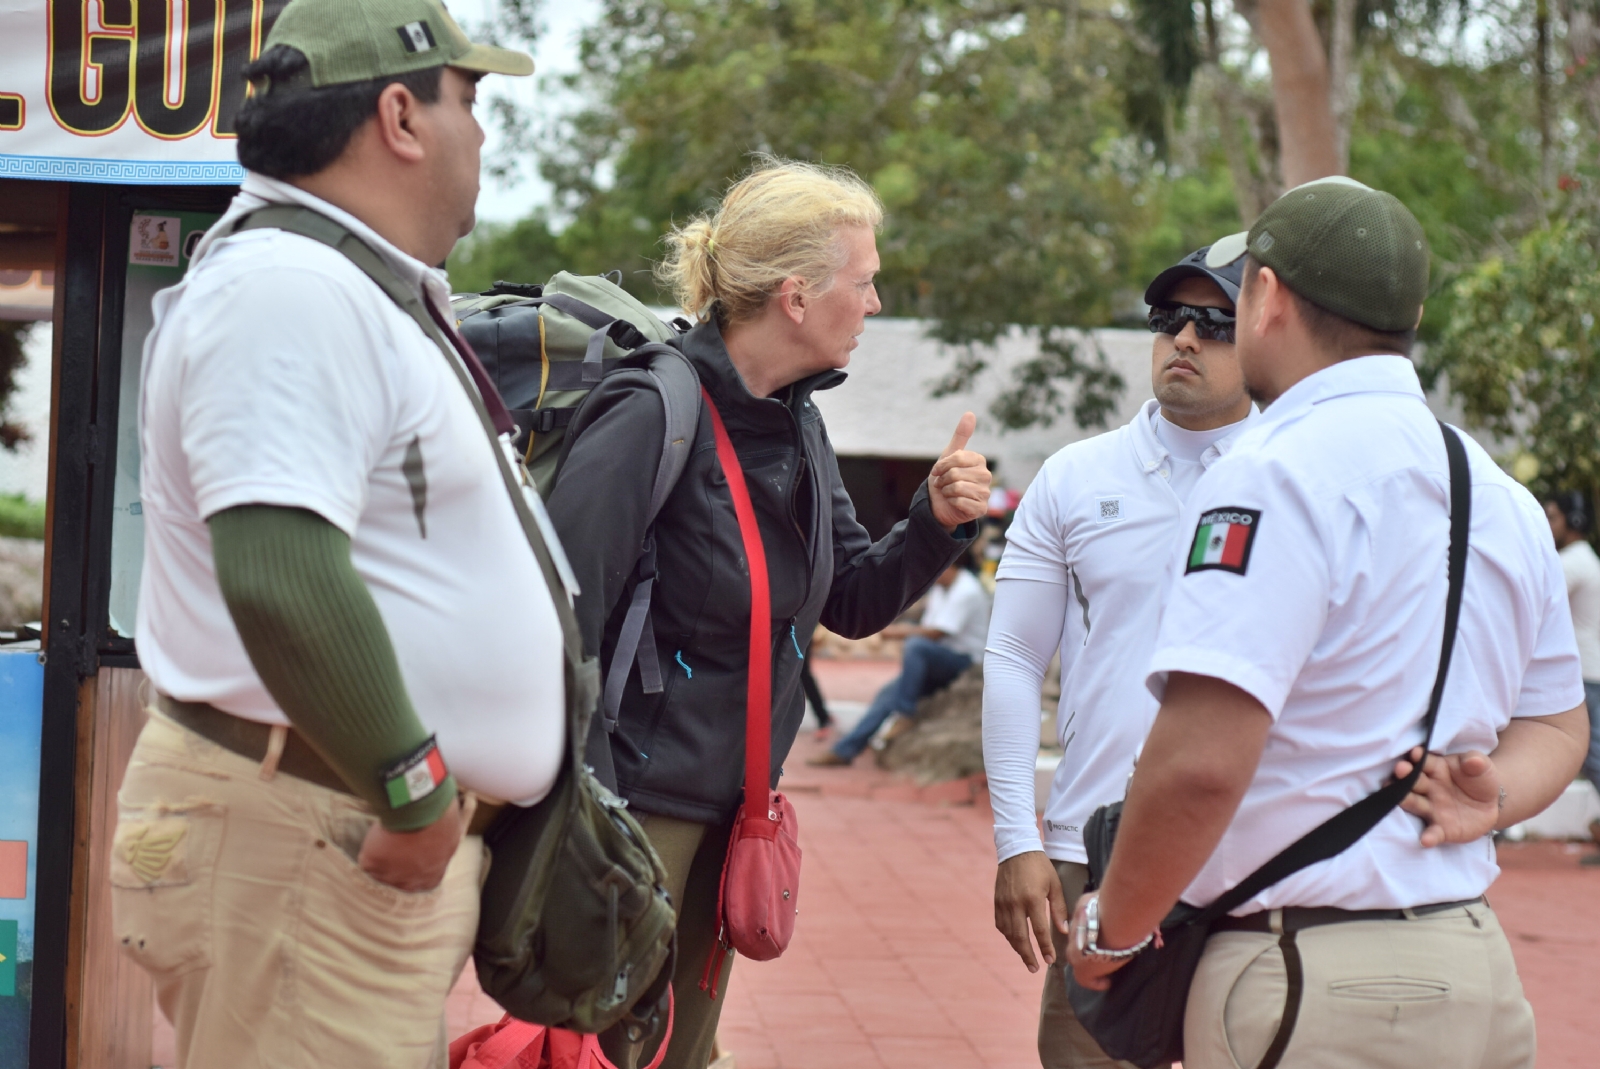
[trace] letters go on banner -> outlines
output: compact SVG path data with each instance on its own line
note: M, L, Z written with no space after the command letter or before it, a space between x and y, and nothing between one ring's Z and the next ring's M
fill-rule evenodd
M244 95L243 67L260 52L262 41L287 0L0 0L0 177L112 183L233 184L243 180L235 152L234 119Z

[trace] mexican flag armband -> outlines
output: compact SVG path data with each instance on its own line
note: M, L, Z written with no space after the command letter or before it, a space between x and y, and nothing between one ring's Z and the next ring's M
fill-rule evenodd
M1214 569L1246 574L1254 539L1260 523L1261 511L1239 507L1224 507L1205 511L1200 517L1188 557L1185 574Z
M435 736L430 736L422 746L383 771L381 777L386 797L392 809L398 809L427 797L442 785L448 777L448 772L437 746Z

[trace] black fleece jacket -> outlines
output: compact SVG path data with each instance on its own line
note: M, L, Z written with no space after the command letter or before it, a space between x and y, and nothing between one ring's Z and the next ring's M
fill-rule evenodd
M767 556L771 587L773 664L772 785L776 785L802 719L801 661L817 621L847 638L880 631L924 593L976 534L976 524L948 533L934 520L925 485L917 493L908 518L875 544L857 520L812 393L843 382L843 372L827 372L796 383L776 398L755 398L732 365L716 324L704 324L677 341L721 412L745 472ZM661 694L644 695L636 667L625 690L611 752L620 794L639 810L706 823L727 821L740 801L743 777L750 597L743 548L729 490L717 460L711 423L702 400L698 429L684 473L662 508L655 527L658 573L651 614L666 687ZM641 371L614 371L590 394L569 430L569 447L548 507L582 589L576 607L586 643L607 669L635 585L650 492L662 450L665 418L659 395Z

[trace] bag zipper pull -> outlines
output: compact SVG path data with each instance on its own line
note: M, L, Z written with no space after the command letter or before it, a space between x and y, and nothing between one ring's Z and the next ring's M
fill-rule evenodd
M790 635L798 660L805 660L805 655L801 650L798 643L795 623L792 618L790 628Z

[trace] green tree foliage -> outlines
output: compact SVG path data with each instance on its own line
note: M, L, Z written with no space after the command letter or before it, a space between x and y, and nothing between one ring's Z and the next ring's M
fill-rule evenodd
M1134 319L1147 272L1228 229L1235 210L1225 194L1207 197L1209 211L1162 217L1169 190L1153 139L1129 131L1127 86L1145 86L1158 49L1147 41L1130 50L1126 24L1109 3L986 3L969 0L804 0L779 4L747 0L607 0L601 20L584 38L581 84L596 103L532 147L573 222L552 243L533 221L489 241L496 251L469 242L458 261L476 283L488 257L513 268L512 246L528 249L527 277L544 271L550 247L578 270L622 269L629 289L658 301L648 269L667 225L709 208L757 152L849 165L873 182L889 209L880 286L886 314L927 318L936 336L966 353L945 388L960 389L985 367L983 346L1016 325L1034 334L1039 353L995 412L1010 424L1051 419L1070 408L1079 423L1100 423L1125 384L1073 327Z
M886 314L926 318L934 335L963 354L941 388L960 391L985 370L986 344L1016 326L1030 333L1038 348L992 412L1013 427L1069 414L1084 427L1101 422L1122 388L1081 328L1137 322L1144 282L1177 257L1247 223L1282 187L1269 65L1255 28L1264 0L606 0L581 45L582 72L570 81L588 106L566 117L509 114L519 159L535 159L557 193L550 213L474 235L451 261L461 288L481 288L496 279L539 280L560 267L591 273L621 268L628 289L662 304L649 272L667 226L711 206L757 151L851 166L873 183L888 207L881 282ZM1319 34L1331 43L1339 19L1350 28L1340 62L1352 176L1399 195L1419 216L1435 253L1435 288L1421 334L1431 340L1455 317L1456 279L1554 217L1591 215L1600 204L1600 23L1589 0L1310 0ZM528 35L541 0L504 0L509 35Z
M1543 227L1523 238L1512 254L1491 257L1464 274L1454 285L1452 315L1426 358L1435 371L1444 370L1470 424L1489 431L1516 450L1509 459L1512 473L1541 494L1576 488L1600 501L1600 324L1600 235L1589 221L1577 220Z

